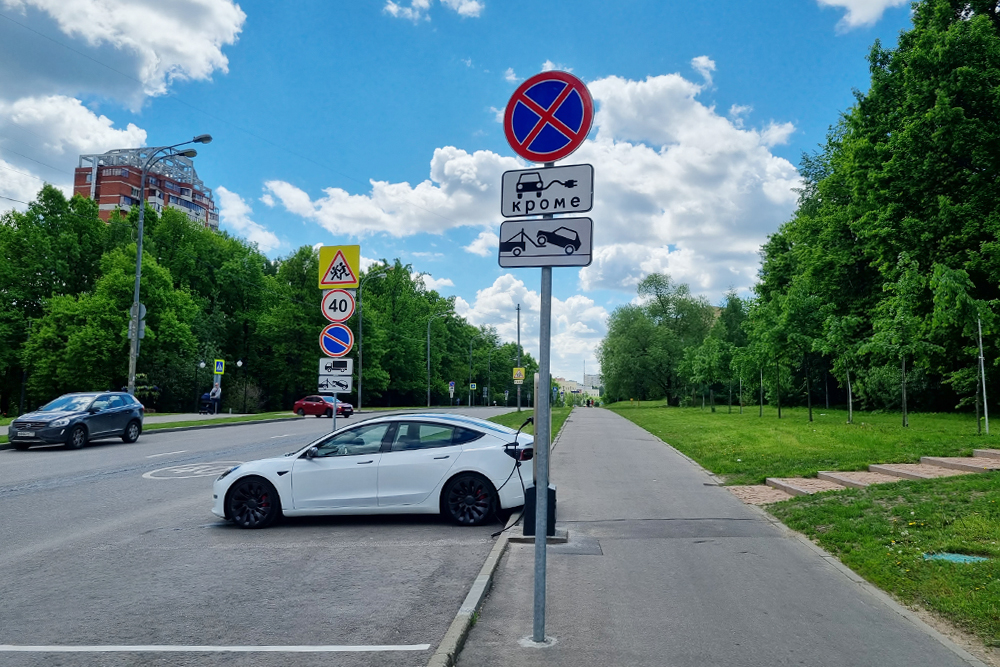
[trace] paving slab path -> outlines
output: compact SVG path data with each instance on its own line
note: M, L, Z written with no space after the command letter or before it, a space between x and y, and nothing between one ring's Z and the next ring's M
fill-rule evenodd
M558 487L558 527L570 530L569 543L548 547L548 609L546 631L557 643L547 648L523 648L517 641L532 634L533 545L512 544L498 571L493 588L458 660L460 666L525 665L587 666L592 665L667 666L671 667L807 665L811 666L954 667L972 665L885 598L808 545L718 485L713 477L647 432L607 409L575 409L567 420L551 459L553 481Z

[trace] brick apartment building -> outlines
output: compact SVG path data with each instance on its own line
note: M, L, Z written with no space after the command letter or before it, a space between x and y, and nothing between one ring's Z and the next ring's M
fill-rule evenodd
M103 154L81 155L74 175L74 193L98 201L100 219L107 221L113 211L120 209L126 213L139 202L141 169L152 149L139 148L135 149L115 149ZM211 190L199 179L189 158L178 156L171 156L162 159L148 171L146 183L146 200L148 205L160 213L166 206L183 211L190 219L218 231L219 221Z

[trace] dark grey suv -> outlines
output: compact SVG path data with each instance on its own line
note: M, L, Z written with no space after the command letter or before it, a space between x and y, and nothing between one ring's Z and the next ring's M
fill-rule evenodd
M141 433L144 415L144 406L132 396L123 392L89 392L63 395L33 412L20 416L12 422L8 430L8 437L15 449L25 450L33 445L52 444L62 444L71 449L79 449L91 440L119 437L126 443L135 442Z

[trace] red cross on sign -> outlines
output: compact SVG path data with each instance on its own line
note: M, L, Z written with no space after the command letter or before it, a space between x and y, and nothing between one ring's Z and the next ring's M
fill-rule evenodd
M568 73L559 71L548 71L531 77L521 84L509 100L504 115L504 128L507 140L516 153L526 159L535 162L552 162L565 158L582 144L590 130L593 118L593 101L585 84L578 78Z

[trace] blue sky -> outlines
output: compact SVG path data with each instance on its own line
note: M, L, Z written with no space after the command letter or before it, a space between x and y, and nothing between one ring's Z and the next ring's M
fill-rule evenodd
M807 0L720 5L716 2L542 2L455 0L278 3L189 0L185 3L124 0L0 0L0 195L28 202L44 180L68 188L77 155L130 146L170 144L207 131L216 141L198 150L197 172L215 191L225 229L257 242L270 257L281 256L304 244L361 243L363 258L406 261L474 323L496 325L504 337L514 337L514 303L525 308L521 339L533 354L537 349L538 269L501 270L496 261L495 236L501 221L498 190L501 171L525 165L506 144L498 115L520 81L546 68L568 69L588 83L598 110L589 140L562 164L589 162L595 165L595 262L590 268L555 270L553 373L576 379L597 368L594 353L611 309L634 298L635 283L651 271L665 271L715 302L729 286L746 293L755 278L758 245L793 211L799 156L823 141L827 129L852 102L852 89L868 89L867 54L875 38L890 46L909 24L909 7L899 0ZM19 205L0 198L0 210Z

